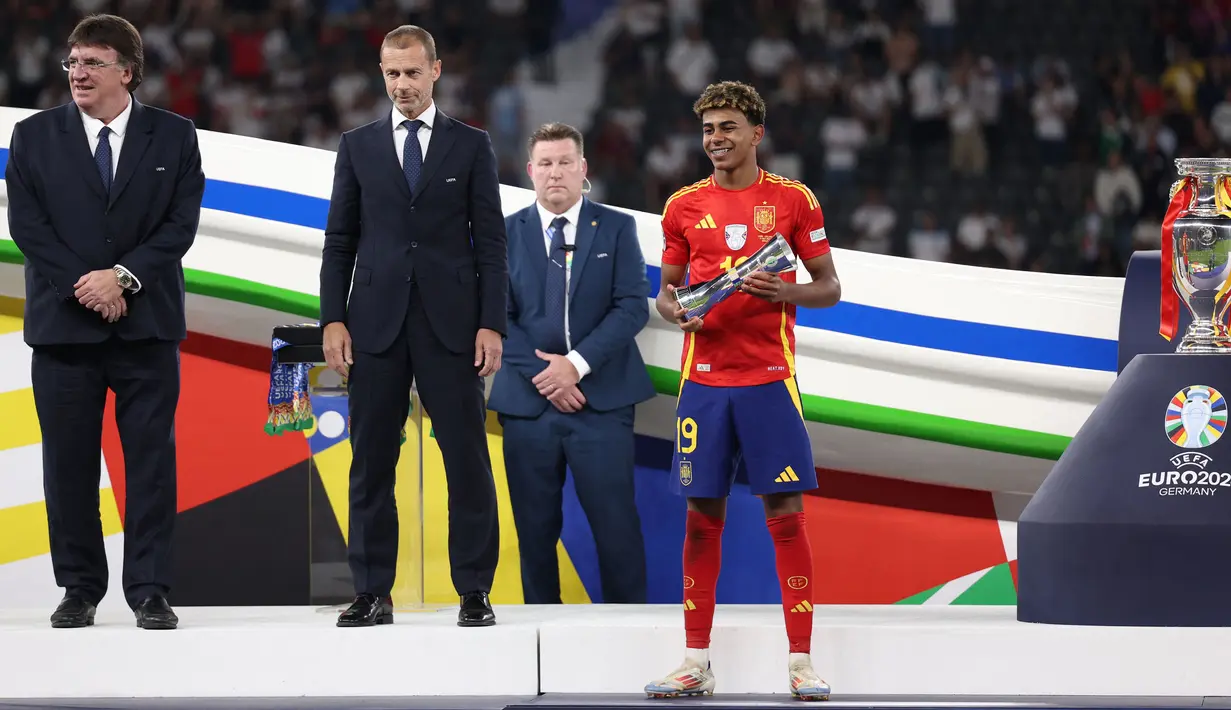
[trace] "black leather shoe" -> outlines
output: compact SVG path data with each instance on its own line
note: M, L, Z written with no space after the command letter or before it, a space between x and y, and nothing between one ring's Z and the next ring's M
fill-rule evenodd
M69 595L63 598L50 618L52 628L79 628L93 625L96 612L96 606L76 596Z
M373 594L359 594L349 608L338 616L337 627L363 627L388 624L392 624L394 620L392 602L390 596L379 599Z
M487 592L473 592L465 594L461 597L458 625L464 627L471 627L490 626L495 624L495 616L489 601Z
M134 611L137 627L148 630L172 630L177 628L179 619L170 606L166 599L160 595L153 595L143 600Z

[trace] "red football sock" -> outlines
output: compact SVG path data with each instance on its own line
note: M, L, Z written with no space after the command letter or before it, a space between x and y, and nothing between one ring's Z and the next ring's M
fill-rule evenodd
M721 540L724 520L688 510L686 520L686 534L683 548L684 618L688 649L708 649L715 607L715 590L721 562Z
M809 539L807 535L804 512L773 517L768 520L768 527L775 547L776 565L779 579L790 653L810 653L813 619L813 609L811 601L812 553Z

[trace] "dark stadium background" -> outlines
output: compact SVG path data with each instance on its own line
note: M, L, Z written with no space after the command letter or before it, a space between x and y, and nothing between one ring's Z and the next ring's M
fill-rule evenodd
M444 68L435 96L443 111L492 132L506 184L525 184L523 139L538 122L563 119L584 129L595 199L656 213L672 190L708 172L690 103L709 80L738 79L754 82L770 104L762 162L769 170L806 182L823 201L830 240L839 247L995 267L1119 276L1132 249L1155 248L1176 156L1229 156L1231 143L1231 0L447 0L0 0L0 105L41 108L67 102L63 39L84 12L114 11L136 22L146 41L147 76L138 98L193 118L200 128L334 149L339 133L389 111L375 62L383 33L402 22L421 24L435 35Z

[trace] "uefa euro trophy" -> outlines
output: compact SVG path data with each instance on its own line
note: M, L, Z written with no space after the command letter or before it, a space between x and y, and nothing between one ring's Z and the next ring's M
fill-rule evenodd
M747 276L758 271L777 273L794 271L796 267L794 252L780 232L766 244L746 260L716 278L675 290L676 303L686 311L685 319L704 316L718 304L737 291Z
M1192 354L1231 353L1231 334L1226 323L1227 307L1231 300L1231 260L1228 253L1231 249L1231 159L1203 158L1182 159L1174 161L1182 178L1173 190L1186 190L1189 197L1187 206L1175 220L1171 234L1172 280L1175 291L1190 313L1192 320L1176 349L1177 353Z

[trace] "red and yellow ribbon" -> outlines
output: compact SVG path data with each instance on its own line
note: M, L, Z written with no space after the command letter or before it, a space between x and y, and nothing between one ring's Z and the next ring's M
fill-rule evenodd
M1231 216L1231 175L1220 175L1216 177L1215 198L1215 206L1218 212L1224 215Z
M1161 240L1161 262L1160 323L1159 334L1169 341L1174 337L1178 328L1179 299L1173 283L1174 255L1172 234L1174 222L1188 210L1192 200L1193 181L1191 177L1184 176L1172 186L1170 200L1162 223Z

